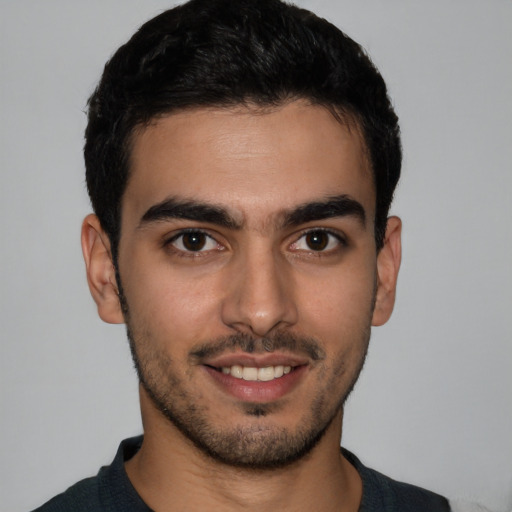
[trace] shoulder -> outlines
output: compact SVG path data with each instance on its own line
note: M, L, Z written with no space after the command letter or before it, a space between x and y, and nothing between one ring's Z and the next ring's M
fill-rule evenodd
M80 481L69 488L64 492L56 496L46 503L32 512L91 512L101 510L100 505L97 477L91 477Z
M123 512L132 511L145 512L149 510L146 506L133 487L126 474L123 463L130 458L139 449L142 442L141 436L125 440L120 445L116 455L111 465L102 467L97 475L80 481L61 494L56 496L32 512L104 512L108 511Z
M395 480L363 465L355 455L343 449L344 456L354 465L361 477L363 484L363 495L360 512L386 512L408 512L413 510L417 512L449 512L451 509L448 501L445 497L420 487Z

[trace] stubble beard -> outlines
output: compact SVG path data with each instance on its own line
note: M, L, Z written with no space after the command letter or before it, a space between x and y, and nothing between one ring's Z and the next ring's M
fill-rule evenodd
M318 393L312 403L307 416L293 430L255 421L251 426L236 425L229 429L219 429L209 420L207 408L198 406L173 368L173 363L167 354L156 351L152 343L148 330L136 338L131 323L128 305L121 284L120 276L117 275L120 303L125 319L128 338L133 361L140 383L159 412L191 442L203 454L217 462L228 466L261 471L281 468L290 465L306 456L317 445L342 409L346 400L352 391L364 365L371 333L371 317L375 304L375 293L367 322L358 334L358 339L352 340L352 347L356 349L355 364L352 368L347 368L344 354L332 363L333 371L324 389L328 392L337 389L337 381L345 377L347 383L336 400L331 404L327 393ZM211 352L224 350L228 346L232 349L237 347L248 354L257 350L270 351L285 347L290 349L299 347L311 357L321 359L323 352L318 342L310 338L301 338L288 333L277 333L271 337L256 339L246 335L235 335L197 347L196 353L205 349ZM276 404L261 404L247 403L242 405L245 415L256 419L270 415L280 407Z
M248 425L234 425L229 428L220 428L211 422L208 407L199 405L195 397L191 395L173 368L173 363L166 354L158 353L152 349L150 340L143 336L136 339L128 321L127 332L134 364L141 384L159 412L206 456L220 463L234 467L257 470L267 470L285 467L305 457L316 446L342 409L345 401L352 390L364 364L370 335L370 328L359 341L360 350L356 367L352 370L347 385L336 401L325 393L318 393L301 422L291 429L276 425L271 421L261 421L265 417L271 420L272 414L280 409L276 403L264 404L246 403L241 405L244 415L255 419ZM337 388L336 381L346 377L347 369L342 361L335 361L332 366L337 366L325 388L328 392ZM231 343L244 345L248 337L235 335L229 338ZM280 345L279 336L275 336L270 343ZM302 341L295 338L297 344ZM290 342L290 335L285 337Z

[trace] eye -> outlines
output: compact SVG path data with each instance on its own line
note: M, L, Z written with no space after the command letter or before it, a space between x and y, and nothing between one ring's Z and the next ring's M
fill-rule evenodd
M341 236L326 230L320 229L312 230L305 233L291 246L292 250L314 252L327 252L335 249L342 245L346 244Z
M219 250L223 247L216 242L217 241L204 232L196 230L189 230L191 231L182 232L176 235L169 240L168 244L179 251L186 252L204 252L217 249Z

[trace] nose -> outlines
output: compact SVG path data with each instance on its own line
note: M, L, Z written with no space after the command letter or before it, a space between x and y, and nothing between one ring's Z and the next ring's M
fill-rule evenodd
M246 251L251 254L238 255L237 261L231 268L226 289L227 293L222 304L222 319L224 324L240 332L262 337L276 329L295 324L298 316L296 304L294 298L294 285L289 266L284 258L268 249L260 248L260 250Z

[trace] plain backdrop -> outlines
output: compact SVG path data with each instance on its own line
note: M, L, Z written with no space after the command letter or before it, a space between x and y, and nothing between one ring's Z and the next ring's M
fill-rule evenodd
M298 2L337 24L367 49L386 79L401 122L405 155L402 180L393 209L404 220L404 258L395 313L388 325L374 330L367 364L346 409L343 443L373 468L453 497L475 500L498 512L512 509L512 211L512 1L500 0L345 0L306 0ZM141 432L136 380L122 326L105 325L98 319L86 285L79 243L80 220L90 211L83 178L82 146L86 103L108 57L144 21L174 4L158 0L19 0L0 0L1 101L0 136L1 308L1 411L0 476L1 510L16 512L29 510L112 460L121 439Z

